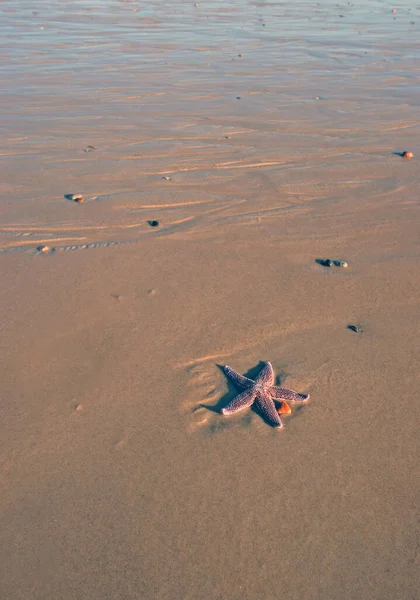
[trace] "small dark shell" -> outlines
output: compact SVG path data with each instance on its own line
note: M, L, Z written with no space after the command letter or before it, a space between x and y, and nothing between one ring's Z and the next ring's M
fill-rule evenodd
M333 261L330 259L320 259L319 262L320 265L327 267L331 267L333 265Z
M352 324L350 324L349 326L348 324L348 329L354 331L356 333L360 333L361 331L361 330L360 326Z
M346 261L340 260L334 260L333 263L335 266L343 268L347 268L348 267L348 263Z
M149 220L148 223L151 227L158 227L159 225L159 221L155 220Z

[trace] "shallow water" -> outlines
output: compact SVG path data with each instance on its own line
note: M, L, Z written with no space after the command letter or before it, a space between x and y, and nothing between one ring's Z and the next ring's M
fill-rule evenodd
M0 31L2 63L2 192L3 224L0 241L2 250L34 249L39 240L49 240L58 248L135 241L149 234L147 218L157 218L168 226L168 234L187 229L191 234L220 222L214 215L242 220L244 211L276 211L286 196L287 210L312 207L319 201L335 201L350 189L363 193L366 203L379 192L393 190L392 170L402 168L392 152L415 148L418 134L418 71L420 6L400 6L393 15L390 2L322 3L216 2L206 3L148 2L146 7L137 2L20 2L2 2ZM82 192L86 199L83 207L70 205L63 194ZM415 169L405 166L409 182ZM91 144L97 150L83 152ZM270 189L272 197L261 201Z

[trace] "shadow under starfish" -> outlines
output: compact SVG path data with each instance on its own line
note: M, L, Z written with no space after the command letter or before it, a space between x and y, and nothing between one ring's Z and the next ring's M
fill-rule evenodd
M274 399L302 402L309 400L309 394L301 394L293 390L273 385L275 380L273 368L270 362L267 362L255 380L250 379L238 373L226 365L224 371L227 377L239 388L244 390L222 409L221 413L225 415L230 415L251 406L254 402L262 415L267 422L274 427L279 429L283 427L281 420L275 406Z

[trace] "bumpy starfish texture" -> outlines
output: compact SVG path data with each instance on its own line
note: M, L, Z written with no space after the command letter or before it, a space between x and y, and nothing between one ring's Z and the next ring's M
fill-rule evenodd
M233 414L250 406L255 402L260 412L266 421L275 428L282 428L283 426L275 406L274 399L302 402L309 399L309 395L302 394L287 388L274 386L274 372L271 363L267 362L255 380L250 379L236 372L228 366L223 367L226 375L236 386L244 391L237 396L225 407L221 411L222 414L227 415Z

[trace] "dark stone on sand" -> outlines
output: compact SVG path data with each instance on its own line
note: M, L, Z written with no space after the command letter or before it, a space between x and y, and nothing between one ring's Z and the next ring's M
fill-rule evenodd
M346 261L340 260L334 260L333 263L336 267L346 268L348 267L348 263Z
M149 220L148 223L151 227L158 227L159 225L159 221L155 220Z
M322 266L326 267L330 267L333 266L333 262L331 259L327 258L328 259L316 259L316 262Z
M356 333L360 333L361 331L361 330L360 326L352 324L351 324L347 326L348 329Z

